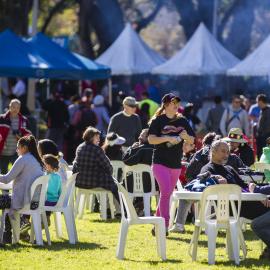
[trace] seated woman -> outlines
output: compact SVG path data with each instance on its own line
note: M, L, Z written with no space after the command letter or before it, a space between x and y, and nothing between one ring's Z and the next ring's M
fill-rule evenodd
M102 148L107 156L110 160L122 160L123 150L122 151L122 146L126 141L126 139L122 137L120 137L117 133L113 132L111 132L107 134L105 142Z
M75 158L73 162L73 173L79 173L76 179L76 187L85 189L102 188L111 191L115 198L119 203L119 199L117 187L112 176L113 170L112 166L109 159L99 145L100 139L100 131L93 127L89 127L83 133L83 137L84 142L78 146L76 150L76 154Z
M45 155L50 154L58 158L59 162L59 167L58 171L57 171L61 178L64 184L67 180L67 175L66 170L68 169L68 165L66 161L63 158L62 153L59 152L58 149L57 145L51 140L47 139L43 139L38 142L38 151L41 157L42 157Z
M36 141L33 135L28 135L30 136L25 136L19 139L17 145L17 152L19 156L8 173L4 175L0 175L0 182L5 183L10 183L13 179L13 186L12 195L0 195L0 209L4 209L6 208L11 209L10 214L11 216L13 211L19 210L26 206L26 205L30 204L30 197L31 185L36 179L44 174L43 169L43 163L38 153ZM4 242L11 242L11 228L10 223L8 217L5 222Z
M230 153L232 154L236 154L242 160L245 165L249 167L250 166L255 163L254 153L252 149L248 144L248 142L244 137L243 131L239 128L232 128L229 132L228 137L223 139L225 140L229 143L230 149Z

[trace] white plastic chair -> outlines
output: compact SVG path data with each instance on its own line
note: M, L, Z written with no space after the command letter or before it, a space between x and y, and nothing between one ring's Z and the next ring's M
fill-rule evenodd
M108 190L101 188L88 189L76 188L77 192L76 195L75 210L74 208L76 218L78 214L78 218L81 219L83 218L84 210L86 203L86 198L90 196L90 203L88 204L92 205L91 199L92 201L94 197L94 196L98 196L100 200L100 205L101 219L106 220L107 220L107 197L109 200L109 204L111 213L111 217L114 218L114 214L115 208L113 201L113 194Z
M266 163L259 162L255 162L254 165L256 171L260 172L264 172L266 170L270 170L270 164Z
M76 227L74 213L73 204L75 184L75 180L77 176L78 173L71 175L68 179L65 185L62 185L62 191L58 201L56 205L54 206L46 206L44 207L45 211L50 211L54 213L54 218L56 230L56 234L58 238L62 237L61 214L62 212L63 214L65 219L66 227L68 233L69 241L70 244L75 244L78 240Z
M179 199L174 197L174 194L172 194L170 200L170 213L169 228L172 228L173 224L175 220L176 211L178 206L179 206ZM177 182L177 191L179 191L183 190L183 187L179 179Z
M38 209L32 210L30 208L30 204L19 210L13 212L13 216L10 220L13 232L13 243L18 243L20 236L20 215L31 215L32 219L31 220L31 233L30 242L34 244L34 234L35 236L37 245L43 245L42 232L41 222L41 218L44 225L48 245L51 245L50 236L47 221L47 219L44 207L49 177L50 176L46 175L38 178L34 181L31 187L31 201L35 193L37 187L41 186L40 193ZM9 209L5 209L2 217L0 233L1 239L2 241L3 237L5 219L6 215L11 211Z
M216 240L218 229L226 229L227 251L230 259L234 260L237 265L240 261L239 256L239 246L241 247L245 259L246 253L246 247L243 234L240 226L239 217L241 205L241 189L239 186L230 184L221 184L217 185L211 186L204 190L200 203L199 215L195 222L195 229L191 240L189 252L194 262L197 256L197 249L199 236L202 228L206 228L208 239L208 264L215 264L215 256ZM230 205L231 205L233 216L230 217ZM236 211L235 200L237 202L238 208Z
M127 235L129 226L137 224L154 224L155 228L157 247L157 251L158 255L163 259L161 260L166 260L166 249L165 222L162 217L138 217L132 202L127 191L120 183L116 182L118 189L121 207L121 213L122 217L118 243L117 247L116 256L119 260L124 258L124 254ZM126 211L127 217L125 217L125 209Z
M124 169L123 177L126 188L127 188L127 184L128 180L127 175L132 173L133 177L133 192L128 192L129 195L132 200L136 197L143 197L144 207L144 212L145 216L150 216L150 200L152 196L155 196L158 202L158 200L159 192L156 190L155 181L151 168L149 165L141 164L136 164L138 165L130 166L125 166ZM146 193L143 188L143 175L144 171L150 175L151 183L151 191Z
M113 168L113 178L119 181L120 183L122 179L120 179L119 178L119 171L121 172L122 169L122 174L121 178L123 177L123 172L125 165L123 161L113 160L112 159L111 164Z

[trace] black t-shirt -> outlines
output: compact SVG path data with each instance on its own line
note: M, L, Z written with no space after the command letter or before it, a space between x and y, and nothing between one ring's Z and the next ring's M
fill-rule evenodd
M235 184L240 186L245 189L247 188L247 184L243 181L237 173L231 166L226 165L224 166L210 162L207 164L202 168L200 173L204 173L209 172L212 174L216 175L220 175L226 179L228 184Z
M155 135L159 137L164 136L178 136L185 129L190 136L195 136L195 135L186 118L182 117L172 119L168 118L165 114L163 114L154 119L151 123L149 130L149 135ZM183 140L179 144L173 145L167 142L165 143L155 145L155 148L153 154L153 164L160 164L170 168L181 168L181 162L183 151L182 153Z

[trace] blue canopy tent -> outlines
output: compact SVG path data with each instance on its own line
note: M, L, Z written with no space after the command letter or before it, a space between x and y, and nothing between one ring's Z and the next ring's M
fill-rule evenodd
M40 78L47 77L50 66L44 59L38 55L36 55L31 51L31 47L27 44L20 38L10 30L6 30L0 34L0 77L19 77L36 78Z
M97 63L87 58L77 54L69 51L61 47L46 36L41 33L39 33L33 37L29 39L25 42L31 46L33 52L41 57L51 64L50 68L52 72L48 78L63 79L71 79L75 80L88 79L105 79L110 77L110 68L106 66Z

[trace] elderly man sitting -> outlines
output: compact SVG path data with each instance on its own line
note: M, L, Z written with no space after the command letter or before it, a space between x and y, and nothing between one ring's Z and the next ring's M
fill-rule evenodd
M210 155L210 162L201 169L201 173L209 172L213 175L219 175L223 177L225 181L229 184L236 184L242 187L243 192L248 192L248 185L243 181L235 170L231 167L227 165L223 166L226 164L229 154L229 147L226 142L222 140L218 140L213 143L211 148ZM241 216L249 219L253 219L268 212L269 209L260 202L252 201L243 201L241 209Z

